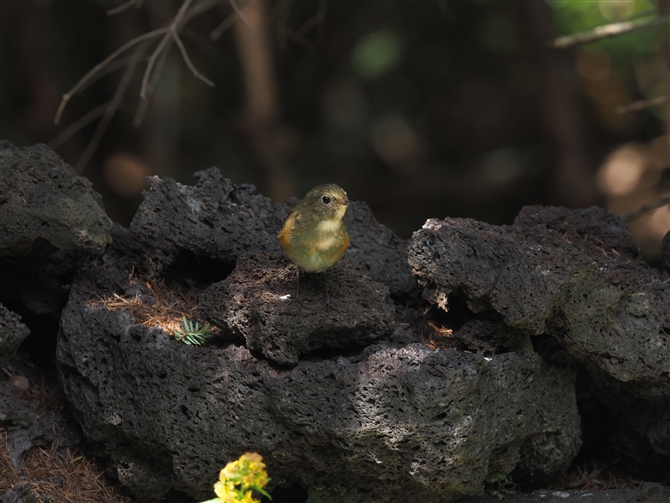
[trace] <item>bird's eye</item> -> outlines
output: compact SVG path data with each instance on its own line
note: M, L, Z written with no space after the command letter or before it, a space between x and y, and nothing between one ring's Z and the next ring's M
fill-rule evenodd
M330 197L323 195L321 199L324 204L329 204L331 201Z

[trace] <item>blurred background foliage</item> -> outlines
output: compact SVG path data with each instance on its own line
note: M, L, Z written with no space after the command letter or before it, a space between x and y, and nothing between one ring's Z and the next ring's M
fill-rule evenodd
M20 146L51 142L62 157L95 184L112 219L127 225L139 203L145 175L170 176L183 183L193 184L192 172L216 166L236 183L252 183L275 201L302 195L315 184L334 181L346 189L351 199L367 201L380 221L406 239L430 217L470 217L496 224L509 224L524 204L552 204L583 208L597 203L621 214L670 194L669 104L621 114L618 107L667 94L670 87L668 24L564 50L549 47L549 40L610 23L669 14L668 2L646 0L390 1L339 2L278 0L193 2L188 9L202 9L181 28L180 36L195 68L216 84L213 89L195 77L174 44L167 53L140 126L135 125L146 58L159 43L160 36L149 46L95 149L88 148L105 107L117 89L134 51L127 51L70 100L58 125L53 122L62 95L93 67L131 39L172 22L184 0L146 1L109 16L107 12L122 5L123 1L2 1L1 121L2 137ZM662 235L670 228L670 209L665 205L632 222L631 228L649 260L657 256ZM74 133L67 129L98 110L98 118Z

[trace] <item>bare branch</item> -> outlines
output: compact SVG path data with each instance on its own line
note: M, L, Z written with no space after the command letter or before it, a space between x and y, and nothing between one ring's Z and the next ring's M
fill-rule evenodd
M83 169L88 163L96 151L103 136L108 126L119 107L122 99L131 80L135 72L135 70L150 42L146 42L143 46L138 47L134 53L116 89L113 97L106 108L103 116L97 126L89 143L75 165L75 171L80 174Z
M195 3L192 7L188 9L181 24L184 25L191 19L219 5L219 1L203 0Z
M111 9L106 12L106 15L109 16L115 15L121 12L134 5L136 9L139 9L144 0L129 0L123 4L118 7Z
M176 15L167 27L155 30L132 39L114 52L91 70L67 93L63 96L55 118L55 123L58 124L67 103L76 94L102 76L120 67L128 65L116 89L112 100L90 111L53 140L52 145L57 146L97 118L102 116L86 148L74 168L79 172L86 166L98 148L99 144L116 112L122 107L122 100L138 65L145 52L154 42L154 38L162 35L160 42L149 58L142 82L141 99L134 122L136 128L141 123L148 104L148 98L153 93L168 55L171 44L176 43L187 65L194 75L209 85L214 87L214 83L205 77L196 70L179 35L180 31L189 19L215 6L214 2L203 0L192 5L194 0L184 0ZM139 7L144 0L131 0L110 11L107 15L113 15L132 6ZM115 61L123 52L141 43L127 61Z
M651 99L634 102L626 105L620 106L617 109L617 114L622 115L628 113L645 109L650 108L655 106L659 106L670 101L670 94L664 94Z
M78 90L78 94L82 92L97 81L110 74L129 65L132 58L129 55L128 57L120 58L112 62L107 65L88 81Z
M309 40L299 33L290 28L286 24L279 20L276 21L278 26L282 31L287 39L289 39L311 52L316 52L317 48L315 44Z
M174 32L173 37L187 65L191 70L195 77L200 79L211 87L216 86L213 82L198 72L191 61L178 33Z
M166 45L176 32L176 28L182 19L186 11L193 0L184 0L177 14L170 24L165 30L164 35L159 44L149 58L147 67L144 74L140 94L140 96L143 100L146 96L146 90L151 73L158 57L164 49Z
M311 30L317 26L319 22L319 12L305 22L296 32L298 34L303 36L307 34Z
M68 93L64 94L55 117L54 123L58 125L63 111L67 103L87 82L90 79L108 64L128 49L145 40L150 39L167 32L167 28L162 28L146 33L135 38L123 45L104 60L87 73Z
M49 142L47 143L52 149L56 149L61 146L73 136L97 118L104 114L111 103L110 101L96 107L81 117L58 135L58 136ZM131 107L122 103L119 105L119 109L127 113L132 115L133 112Z
M627 21L600 26L588 31L571 35L561 37L548 42L551 47L562 49L577 45L587 44L601 39L615 36L643 29L650 28L670 23L670 16L662 16L640 21Z
M148 83L157 60L162 51L166 50L166 47L171 39L176 42L186 63L196 77L213 87L214 83L198 72L194 67L178 34L182 22L186 22L194 16L203 12L214 6L215 2L201 2L187 14L189 7L193 0L184 0L179 10L168 27L161 41L148 60L148 64L143 77L140 95L142 100L146 100ZM228 0L232 3L235 0Z
M638 218L644 214L650 212L659 208L666 205L670 205L670 197L665 197L630 211L623 215L621 217L624 222L628 223Z
M56 137L47 144L53 149L57 149L62 145L81 129L100 116L104 114L107 108L111 102L107 102L94 108L81 117L69 126Z
M211 32L210 36L210 40L215 41L219 39L223 33L233 26L235 21L237 17L235 13L233 13L226 18L216 29Z
M315 27L318 29L317 40L320 45L323 41L325 33L324 26L326 14L327 0L320 0L318 9L316 14L306 21L295 33L297 35L304 36Z
M135 128L139 128L143 121L144 116L148 108L149 101L160 78L161 74L169 53L170 46L173 41L172 39L168 44L156 63L154 74L152 76L147 87L146 97L140 101L133 121L133 125Z

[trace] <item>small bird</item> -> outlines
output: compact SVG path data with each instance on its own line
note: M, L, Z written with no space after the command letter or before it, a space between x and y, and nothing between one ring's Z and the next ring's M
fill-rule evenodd
M284 251L290 260L297 265L299 269L308 273L323 272L335 264L342 256L348 247L350 242L343 218L349 203L346 192L336 184L324 184L313 188L305 196L293 209L286 220L281 231L277 236Z

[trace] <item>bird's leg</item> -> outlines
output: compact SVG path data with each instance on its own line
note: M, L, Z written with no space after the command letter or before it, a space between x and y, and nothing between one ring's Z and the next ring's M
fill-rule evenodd
M298 300L299 296L300 279L301 275L301 270L298 266L297 268L297 281L296 296L296 300Z
M326 305L328 312L330 309L330 301L328 287L328 279L327 275L328 271L327 270L322 274L324 274L324 278L326 293Z

